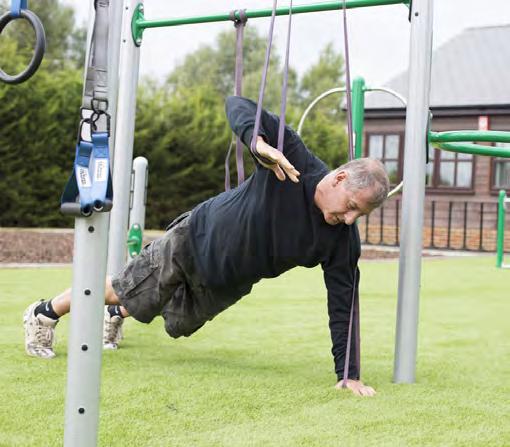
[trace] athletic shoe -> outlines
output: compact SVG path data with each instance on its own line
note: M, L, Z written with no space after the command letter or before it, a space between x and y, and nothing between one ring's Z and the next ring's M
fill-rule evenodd
M40 304L41 300L32 304L25 310L23 318L25 333L25 350L28 355L48 359L55 357L55 354L53 348L55 337L54 338L55 327L59 320L52 319L40 313L36 316L34 313L35 308Z
M103 349L108 350L114 350L118 349L118 344L123 337L122 334L123 317L115 315L112 317L108 311L107 305L104 308L104 315L103 338Z

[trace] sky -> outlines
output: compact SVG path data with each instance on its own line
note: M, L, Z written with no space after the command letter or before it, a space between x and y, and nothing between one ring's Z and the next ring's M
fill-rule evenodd
M349 48L351 65L351 76L363 76L371 87L382 86L397 74L408 69L410 27L407 7L403 5L348 9ZM234 32L231 22L182 26L163 29L145 29L141 52L141 63L140 74L162 79L190 52L205 44L213 43L217 34L225 29ZM438 47L466 28L510 24L510 0L434 0L434 30L433 47ZM290 63L301 75L316 62L322 48L332 41L337 50L343 53L342 11L320 12L293 16ZM177 0L145 0L145 19L152 19L206 15L210 13L226 13L234 9L254 9L271 8L272 0ZM89 2L82 0L63 0L75 8L77 22L82 25L88 21ZM281 16L276 18L275 39L280 51L285 45L287 17ZM269 18L250 19L247 26L255 26L264 35L268 34ZM295 0L293 5L319 3L313 0ZM278 6L288 5L288 1L280 0Z

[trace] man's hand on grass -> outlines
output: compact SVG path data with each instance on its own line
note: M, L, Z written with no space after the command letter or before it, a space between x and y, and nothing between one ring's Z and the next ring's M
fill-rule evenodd
M346 387L351 390L353 394L360 396L373 396L377 393L372 387L364 385L363 382L357 380L347 379L346 383ZM336 389L342 389L343 380L340 380L335 386Z
M280 181L284 181L287 175L292 182L296 183L300 182L298 178L300 174L282 153L265 142L260 135L257 139L257 143L256 147L258 154L266 160L261 160L258 156L257 159L262 166L273 171L276 176Z

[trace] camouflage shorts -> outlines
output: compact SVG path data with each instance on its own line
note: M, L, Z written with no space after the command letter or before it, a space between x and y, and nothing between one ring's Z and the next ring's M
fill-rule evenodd
M187 212L176 219L170 224L164 236L148 244L112 281L112 285L122 305L126 308L130 315L139 321L146 323L151 322L156 316L161 315L165 321L165 329L171 337L189 336L214 316L207 309L207 303L214 301L214 297L202 283L196 271L191 251L189 224L191 212Z

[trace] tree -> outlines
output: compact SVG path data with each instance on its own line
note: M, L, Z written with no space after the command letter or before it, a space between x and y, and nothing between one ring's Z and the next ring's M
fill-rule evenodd
M0 186L3 196L0 206L0 226L69 226L72 220L63 218L59 213L59 199L71 170L74 157L82 81L80 71L71 68L51 73L42 71L28 82L15 86L0 84L0 121L2 125L0 129Z
M193 88L198 85L206 85L214 92L224 98L234 93L235 39L234 29L232 32L224 32L219 34L216 41L213 45L204 45L194 52L188 55L180 66L177 66L167 79L166 84L171 91L175 91L181 88ZM247 27L245 31L244 50L243 95L257 101L266 48L266 39L258 34L256 29ZM271 110L279 110L280 99L281 95L282 73L281 61L275 47L273 48L265 93L264 106ZM297 73L290 67L289 74L288 100L289 104L295 104L298 98L297 89Z
M68 226L73 222L59 214L59 199L73 163L82 85L82 73L73 66L79 62L67 63L65 59L77 56L72 47L77 41L80 30L74 27L73 8L61 6L57 0L41 0L34 3L33 8L45 25L48 43L45 59L37 73L27 82L17 85L0 84L0 160L0 187L3 192L3 198L0 202L0 226ZM32 53L30 30L25 21L18 20L6 29L0 40L0 65L7 73L18 73L27 65ZM4 0L2 9L7 8Z
M344 128L345 116L341 106L344 96L343 94L325 98L317 104L309 115L302 131L302 137L308 147L327 163L332 168L347 161L348 145ZM305 73L300 84L301 103L303 110L315 98L322 93L332 88L343 86L343 57L334 51L332 44L328 44L320 54L318 62Z

